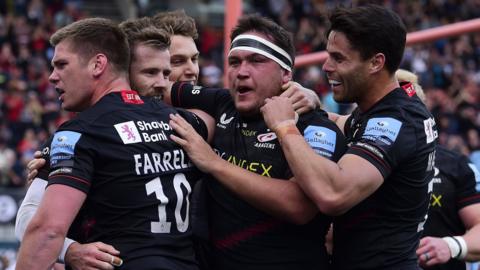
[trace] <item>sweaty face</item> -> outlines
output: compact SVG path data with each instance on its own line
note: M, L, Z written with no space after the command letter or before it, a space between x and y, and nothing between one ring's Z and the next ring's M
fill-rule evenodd
M173 35L171 38L170 52L171 58L170 60L172 71L170 75L170 81L176 82L177 81L187 81L196 84L199 76L199 65L198 60L199 56L199 52L195 44L194 40L190 37L178 35Z
M93 75L91 73L94 64L91 59L87 60L81 60L81 57L73 51L68 40L64 40L55 46L55 50L53 58L51 62L53 70L49 77L49 81L54 85L59 95L59 99L62 104L62 108L68 111L80 112L91 106L93 97L94 89L93 85L94 83Z
M340 32L333 31L329 34L327 46L328 57L322 68L326 73L333 92L335 101L349 103L358 101L365 91L367 87L366 81L368 72L368 61L362 60L359 52L355 50L351 47L350 43L344 34Z
M169 81L169 76L171 72L170 63L170 54L168 50L160 50L160 49L142 44L137 44L134 49L131 66L130 67L130 80L132 88L138 91L139 94L145 96L159 96L167 89Z
M278 64L269 58L260 54L244 50L233 50L228 58L228 64L227 73L229 81L229 85L230 93L234 101L236 108L241 114L249 116L258 114L260 107L264 105L265 99L280 94L282 85L291 79L291 72L284 69ZM269 38L261 34L253 32L248 32L244 34L250 34L258 36L271 41Z

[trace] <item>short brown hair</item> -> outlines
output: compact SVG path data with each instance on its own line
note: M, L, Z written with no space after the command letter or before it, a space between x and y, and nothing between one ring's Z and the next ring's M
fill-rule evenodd
M135 45L139 43L147 45L162 50L167 50L170 45L170 37L172 33L166 29L162 29L155 26L152 19L148 17L145 17L137 19L132 19L122 22L119 26L125 33L127 36L131 51Z
M161 12L154 15L152 19L155 25L160 28L164 29L165 28L171 28L173 32L173 35L178 35L190 37L195 40L198 38L198 32L195 24L195 20L191 17L186 14L184 10L174 10L176 11L165 12Z
M84 58L88 59L99 53L105 54L116 71L121 72L128 72L130 60L129 45L125 33L120 29L116 23L111 20L102 18L87 18L75 22L60 29L53 34L50 39L50 43L54 46L58 45L60 42L68 40L72 49Z

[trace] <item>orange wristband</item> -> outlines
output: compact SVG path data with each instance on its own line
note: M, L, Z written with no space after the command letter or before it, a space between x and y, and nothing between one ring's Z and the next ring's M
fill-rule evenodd
M294 123L290 123L285 125L280 125L276 128L275 132L280 143L281 143L283 138L288 135L295 135L302 136L301 134Z

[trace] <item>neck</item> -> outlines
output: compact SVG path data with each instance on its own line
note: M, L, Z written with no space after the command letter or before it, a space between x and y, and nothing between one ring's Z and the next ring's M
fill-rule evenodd
M363 92L362 99L357 102L359 109L364 112L371 108L375 104L381 99L396 88L399 87L398 81L393 75L383 76L380 75L372 79L367 87L367 91Z
M113 77L109 80L103 81L97 81L95 87L96 90L92 99L92 105L99 101L102 97L110 93L114 92L118 92L122 90L130 90L131 88L127 78L126 78L122 76L115 76L117 77Z

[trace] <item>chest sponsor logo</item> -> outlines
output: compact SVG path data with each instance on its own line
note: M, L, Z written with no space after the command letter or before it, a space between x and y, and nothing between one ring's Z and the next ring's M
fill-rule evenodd
M436 129L436 124L434 119L433 118L429 118L425 120L424 121L424 128L426 136L426 142L429 143L433 142L438 136L438 132Z
M304 131L304 138L309 145L316 151L316 153L325 157L330 158L332 157L335 150L336 140L336 133L332 130L324 127L309 125Z
M257 133L257 131L244 129L241 129L241 132L243 136L248 137L255 136Z
M124 144L129 144L142 142L141 137L138 130L133 121L127 121L129 122L118 123L120 124L115 124L114 126L118 133Z
M386 145L390 145L394 143L401 129L402 123L394 118L385 117L383 118L373 118L368 120L367 125L363 134L362 138L372 141L381 143Z
M81 133L69 131L60 131L55 134L51 144L50 159L50 164L53 169L60 166L64 166L69 167L73 166L73 159L74 155L75 147L77 143L81 137Z
M173 130L168 124L162 121L129 121L124 123L115 124L114 126L118 133L124 144L128 144L144 142L153 142L164 141L168 140L167 134L164 132Z

